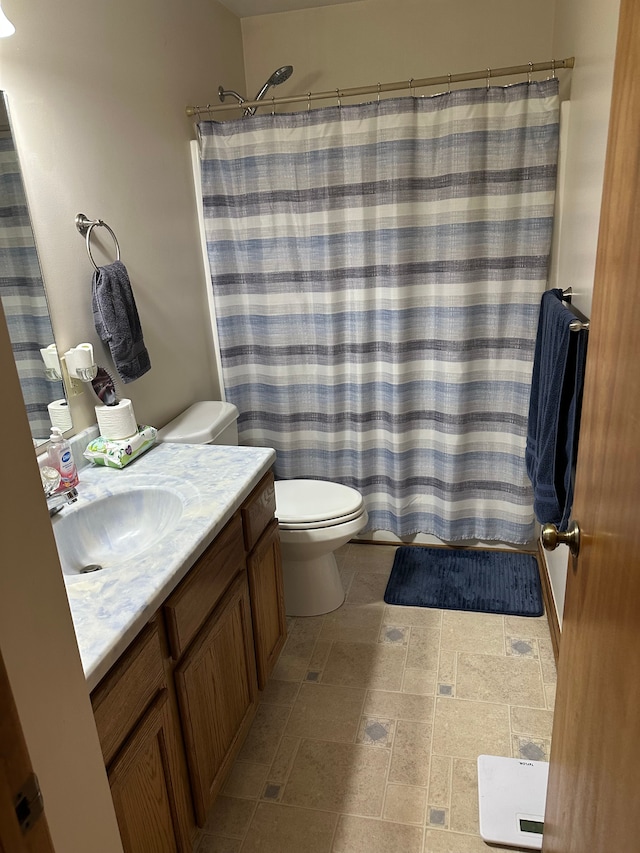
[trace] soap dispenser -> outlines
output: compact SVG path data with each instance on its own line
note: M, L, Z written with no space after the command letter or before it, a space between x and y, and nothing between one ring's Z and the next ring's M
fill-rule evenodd
M59 472L61 479L58 491L62 491L75 487L79 483L79 478L69 442L65 440L59 427L52 427L48 455L49 465Z

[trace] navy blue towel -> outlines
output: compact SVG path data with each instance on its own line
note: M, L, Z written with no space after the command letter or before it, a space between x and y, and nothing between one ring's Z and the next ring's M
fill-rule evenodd
M100 339L108 345L118 374L124 383L132 382L147 372L151 367L149 355L144 343L141 326L126 267L119 260L100 267L93 273L92 288L92 303L95 327Z
M542 295L536 342L529 412L526 451L526 467L534 491L534 511L539 523L553 523L562 531L566 530L570 519L573 497L573 480L577 452L588 333L584 331L572 332L568 326L575 317L563 303L561 289L552 289Z

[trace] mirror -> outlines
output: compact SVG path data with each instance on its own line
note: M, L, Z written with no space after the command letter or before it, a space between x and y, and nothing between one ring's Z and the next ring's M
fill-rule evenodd
M48 378L40 350L54 344L54 336L19 163L9 119L6 93L0 101L0 292L35 447L48 440L52 424L67 430L72 426L62 381Z

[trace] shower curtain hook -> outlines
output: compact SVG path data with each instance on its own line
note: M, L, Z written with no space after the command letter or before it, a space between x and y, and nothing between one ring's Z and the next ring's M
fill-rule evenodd
M528 66L529 64L528 79L528 83L531 84L532 80L533 63L529 61Z
M410 97L414 97L413 82L414 78L411 78L409 82L410 96Z
M492 69L488 68L487 67L486 87L488 91L490 87L491 70Z
M307 110L309 113L310 109L310 104L311 96L311 92L308 92L307 95Z
M341 108L341 97L339 88L336 89L337 97L337 102L338 108Z
M552 75L552 79L556 79L555 66L555 59L552 59L551 61Z
M275 98L276 97L272 96L272 108L271 115L274 116L275 114Z
M379 104L380 100L381 84L379 81L377 84L377 101Z
M449 72L447 76L448 78L448 94L451 94L451 75Z

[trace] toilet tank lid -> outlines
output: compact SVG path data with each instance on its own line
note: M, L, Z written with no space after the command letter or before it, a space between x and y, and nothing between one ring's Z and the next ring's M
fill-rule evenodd
M212 441L228 426L238 419L238 410L235 405L220 401L201 401L192 405L158 431L157 441L162 442L205 444Z

